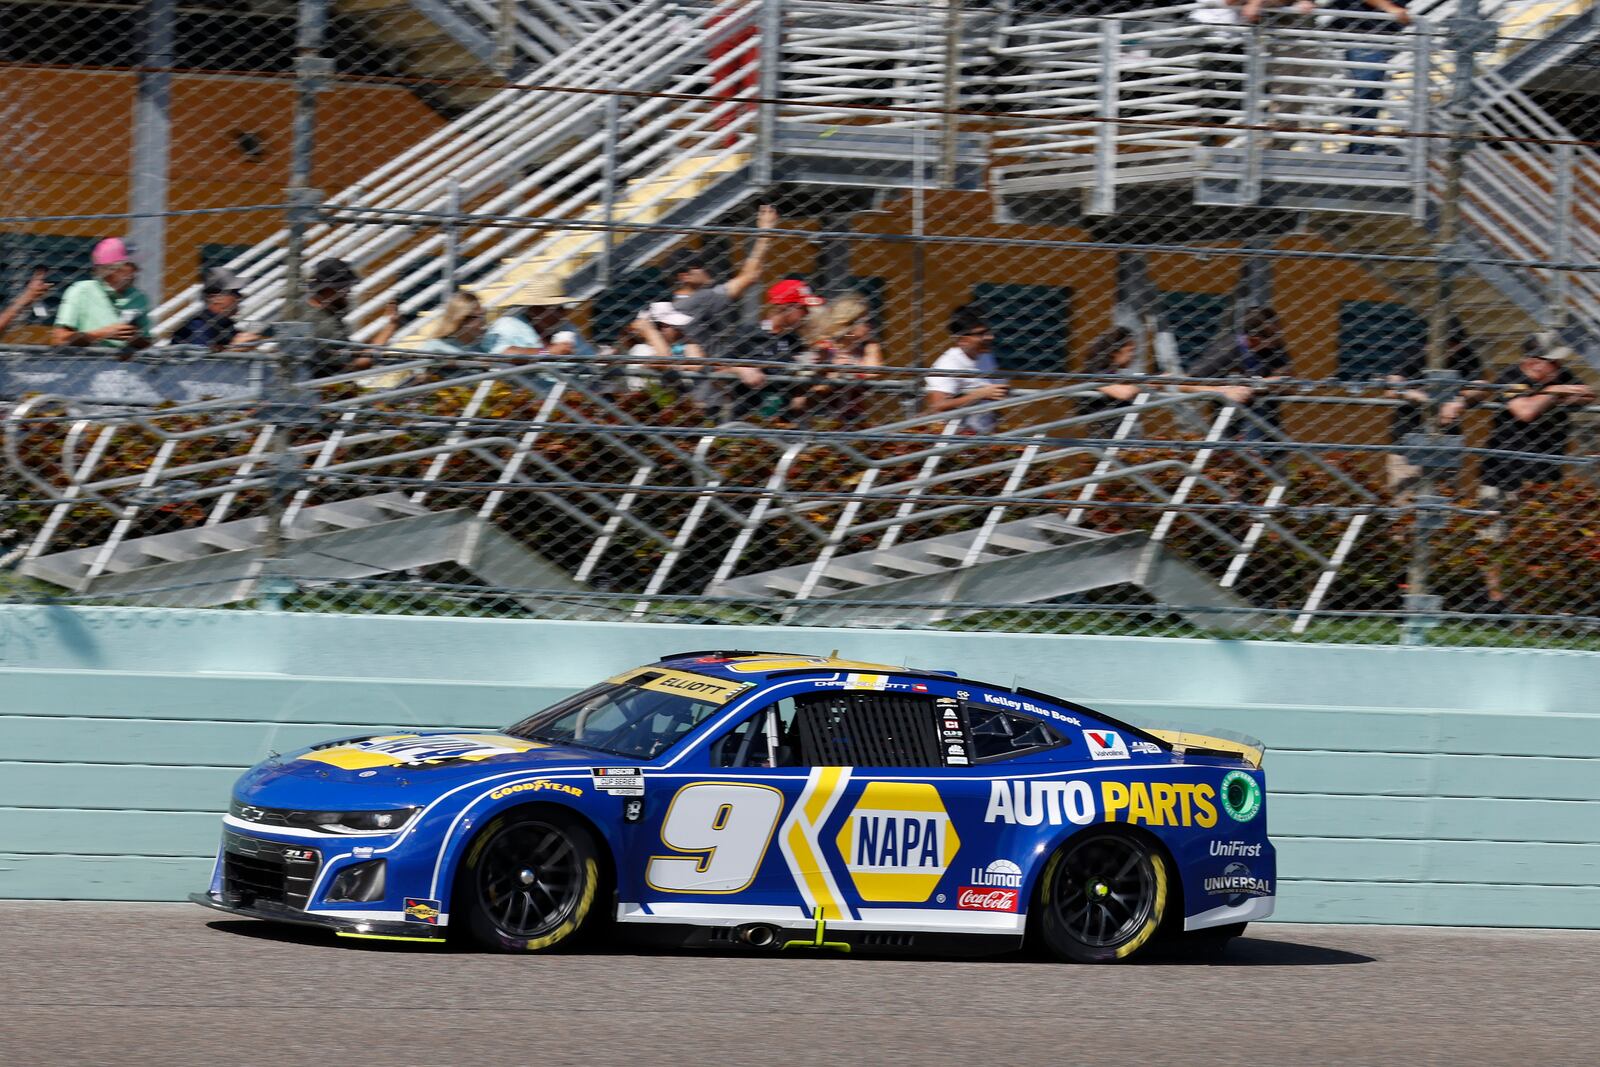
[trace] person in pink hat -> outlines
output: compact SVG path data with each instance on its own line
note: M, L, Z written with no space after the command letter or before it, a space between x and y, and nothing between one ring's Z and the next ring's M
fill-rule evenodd
M138 268L126 243L121 238L107 238L96 244L91 255L93 277L73 283L63 294L57 314L52 340L56 344L119 350L125 353L150 346L149 297L134 286Z

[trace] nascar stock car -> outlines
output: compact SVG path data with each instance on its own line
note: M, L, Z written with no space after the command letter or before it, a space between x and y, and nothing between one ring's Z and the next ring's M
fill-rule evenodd
M238 915L327 927L344 936L434 940L453 930L499 951L545 951L574 941L601 922L681 945L985 952L1014 949L1031 937L1062 959L1093 962L1129 959L1159 940L1214 947L1272 911L1276 853L1268 839L1260 745L1129 725L1065 700L931 672L801 655L728 651L681 653L618 675L496 733L446 731L349 738L270 758L247 771L235 786L210 887L190 899Z

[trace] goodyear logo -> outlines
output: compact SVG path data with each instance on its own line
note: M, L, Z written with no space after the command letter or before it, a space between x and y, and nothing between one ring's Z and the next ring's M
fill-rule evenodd
M493 734L419 736L411 734L375 737L301 755L300 760L319 762L349 770L388 767L430 765L456 760L476 761L546 747L541 744Z
M497 800L527 792L555 791L578 797L583 795L583 788L565 783L541 779L530 782L521 782L494 790L490 795L490 799Z
M937 791L932 785L919 783L872 782L866 786L836 839L841 856L862 899L869 901L921 902L929 898L953 861L961 843Z

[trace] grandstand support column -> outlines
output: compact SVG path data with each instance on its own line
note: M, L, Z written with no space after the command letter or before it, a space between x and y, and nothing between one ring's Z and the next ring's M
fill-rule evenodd
M129 230L142 268L141 286L156 306L162 301L170 158L171 96L176 0L145 0L143 18L143 54L137 84L134 122L134 152L130 210L133 216Z
M938 181L941 188L954 188L956 175L957 145L960 128L957 113L960 103L962 0L946 0L944 71L942 105L943 111L941 157ZM919 173L917 181L923 180Z
M1568 142L1554 145L1556 172L1552 250L1553 257L1559 264L1571 264L1573 255L1572 222L1574 197L1574 171L1575 157L1573 145ZM1570 271L1563 269L1554 270L1548 289L1550 295L1545 314L1545 325L1550 329L1559 331L1567 325L1567 309L1570 296Z
M613 280L616 237L615 227L618 186L620 125L620 88L615 82L608 86L604 104L605 137L602 163L604 184L602 199L604 227L603 242L598 274L601 287L609 287Z
M306 235L317 214L321 195L310 186L315 144L317 97L333 68L331 61L321 55L326 32L328 0L299 0L294 108L284 265L284 304L274 333L281 337L270 381L270 421L278 430L273 436L272 486L268 503L257 598L261 607L278 608L291 583L284 572L283 525L287 502L298 487L299 471L289 448L289 434L298 420L299 398L297 370L308 364L313 345L303 287Z
M1099 89L1099 125L1097 131L1094 159L1094 184L1089 214L1110 215L1116 211L1116 160L1119 102L1119 78L1108 75L1102 77ZM1102 22L1099 44L1100 71L1115 72L1120 49L1121 20L1108 18Z
M1480 16L1479 0L1460 0L1456 15L1445 22L1454 65L1444 127L1449 134L1445 163L1445 180L1439 210L1435 244L1436 290L1430 316L1425 377L1428 400L1422 409L1424 447L1420 450L1422 474L1413 503L1414 522L1411 559L1408 567L1402 642L1423 645L1442 605L1440 596L1429 593L1432 535L1443 525L1445 501L1438 494L1438 482L1454 444L1440 433L1438 413L1452 373L1447 353L1451 329L1455 278L1467 268L1470 254L1459 235L1466 158L1474 146L1474 87L1477 52L1495 49L1497 24Z
M756 159L753 167L756 183L764 193L773 183L776 146L777 103L781 89L783 15L781 0L763 0L759 16L759 65L757 117L758 142Z

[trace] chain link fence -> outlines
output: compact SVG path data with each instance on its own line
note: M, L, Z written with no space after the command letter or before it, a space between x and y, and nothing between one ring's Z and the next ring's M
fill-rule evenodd
M1138 4L1105 2L467 2L7 3L0 101L0 600L594 619L715 621L1454 644L1600 646L1600 500L1594 438L1600 185L1589 3Z

